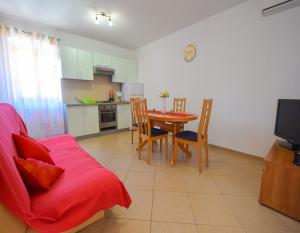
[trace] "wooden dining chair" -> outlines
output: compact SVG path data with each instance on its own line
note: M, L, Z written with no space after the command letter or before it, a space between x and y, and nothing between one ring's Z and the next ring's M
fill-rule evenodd
M172 156L172 163L170 164L176 164L177 151L178 143L189 144L196 144L198 149L198 165L199 173L203 172L202 171L202 143L204 139L204 141L206 154L206 167L210 166L209 165L208 156L208 129L211 113L213 100L211 99L204 99L203 101L201 117L199 122L198 131L199 132L187 131L183 131L175 135L174 144L175 142L174 151L174 152Z
M140 98L130 98L130 102L131 118L131 126L130 130L131 132L131 144L133 144L134 131L137 131L138 127L138 124L136 116L135 105L135 100Z
M173 105L173 112L178 113L185 113L186 109L186 98L174 98Z
M150 164L151 158L151 150L154 142L158 140L163 139L165 140L165 155L167 159L168 153L168 132L165 131L157 128L152 127L151 122L148 116L147 106L147 102L146 99L136 99L135 101L136 105L135 107L138 125L138 158L141 159L141 154L142 148L145 143L147 143L148 149L147 163Z

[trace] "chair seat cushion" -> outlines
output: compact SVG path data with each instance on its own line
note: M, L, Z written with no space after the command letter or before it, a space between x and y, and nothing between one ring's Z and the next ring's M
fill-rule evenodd
M151 137L154 137L168 134L168 132L157 128L152 128L151 131Z
M184 140L193 141L197 142L198 140L198 134L196 132L190 131L185 131L178 133L174 136L177 138L184 139Z

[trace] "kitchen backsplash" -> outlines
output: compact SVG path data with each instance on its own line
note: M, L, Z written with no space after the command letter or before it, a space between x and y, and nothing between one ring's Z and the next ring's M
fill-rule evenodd
M64 102L74 102L74 97L84 98L88 97L97 99L98 100L108 100L109 96L109 91L113 89L116 92L121 91L122 87L120 83L112 83L110 77L100 76L102 77L96 77L96 75L93 81L72 80L70 79L62 79L62 97Z

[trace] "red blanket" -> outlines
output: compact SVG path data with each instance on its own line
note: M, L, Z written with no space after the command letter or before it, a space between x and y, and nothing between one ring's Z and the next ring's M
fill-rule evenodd
M28 193L13 161L13 156L17 154L12 139L11 133L20 133L27 134L26 129L20 117L10 105L4 104L0 104L0 201L12 211L17 216L28 225L39 232L46 233L54 233L68 230L80 224L101 210L108 209L115 205L119 205L129 208L131 199L121 181L111 172L103 167L87 153L81 149L72 136L68 135L63 135L40 141L49 148L52 158L57 165L65 169L63 174L49 191L42 193Z

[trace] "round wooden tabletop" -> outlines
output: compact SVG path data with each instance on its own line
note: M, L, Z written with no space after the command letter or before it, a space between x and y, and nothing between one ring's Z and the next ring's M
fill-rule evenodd
M186 123L190 121L196 120L198 117L197 115L189 113L177 113L169 112L163 113L159 111L154 111L150 110L149 109L148 114L149 119L154 120L166 122L175 123Z

